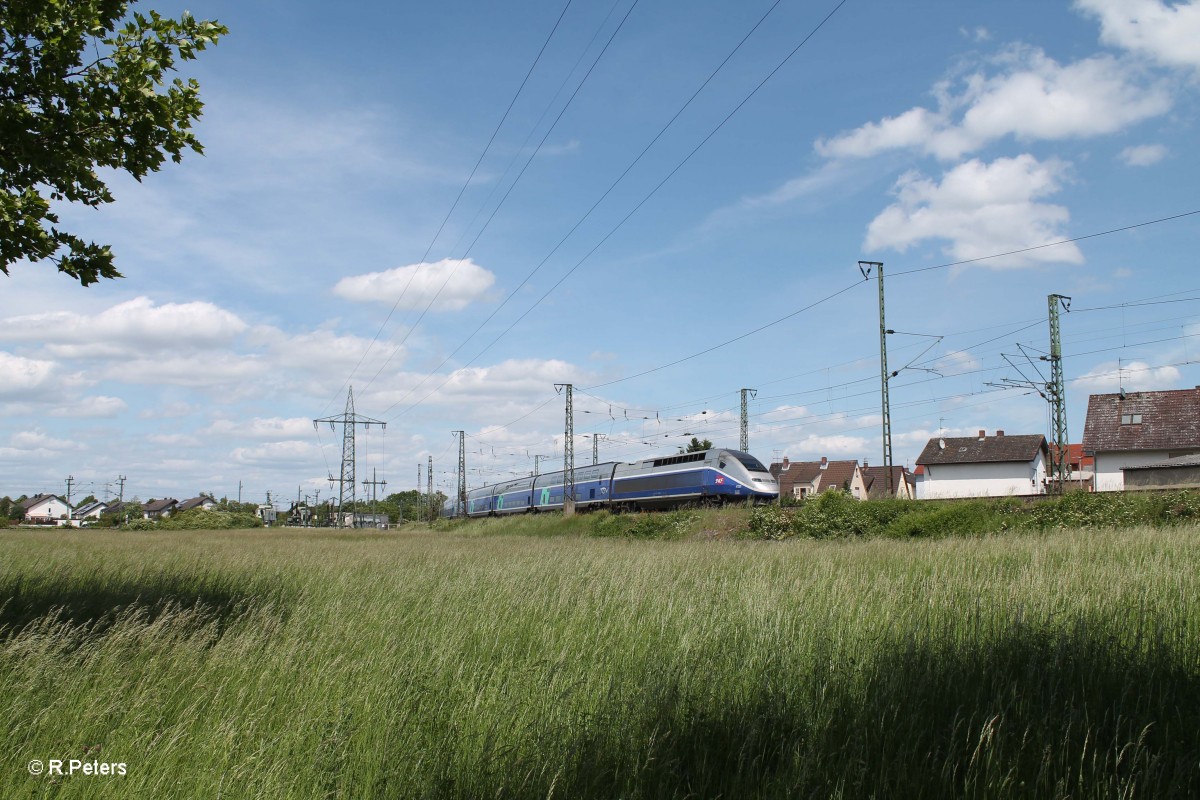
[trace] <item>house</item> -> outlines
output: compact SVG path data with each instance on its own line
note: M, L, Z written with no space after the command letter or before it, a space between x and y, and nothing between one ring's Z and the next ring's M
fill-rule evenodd
M1064 488L1068 490L1079 490L1092 491L1094 475L1094 458L1084 453L1082 444L1067 444L1068 485Z
M1162 464L1181 456L1200 454L1200 387L1192 389L1090 395L1082 445L1084 453L1094 458L1094 491L1118 491L1124 488L1124 468Z
M20 507L23 512L25 524L42 525L68 525L72 511L71 507L57 495L47 494L38 494L20 503Z
M1200 489L1200 455L1189 455L1170 459L1163 463L1150 465L1130 466L1122 469L1124 486L1126 491L1165 489Z
M172 498L167 498L159 500L153 500L143 505L143 514L145 518L155 520L168 517L177 510L178 501Z
M1049 450L1045 437L1039 434L1006 436L1002 430L990 437L981 429L976 437L941 437L930 439L917 460L918 469L923 467L923 477L917 484L917 499L932 499L1045 494Z
M192 498L179 502L174 510L174 513L180 513L198 508L205 511L212 511L216 506L216 502L209 496L201 495L195 498Z
M138 519L144 517L144 507L139 503L131 501L122 501L111 504L103 514L114 517L121 522L127 522L132 519Z
M102 514L106 512L109 507L108 503L101 501L95 501L81 506L72 513L71 517L75 524L81 524L87 520L98 520Z
M882 499L889 497L900 499L915 499L915 478L902 466L892 466L891 492L888 491L888 473L886 468L882 466L873 467L864 465L861 469L869 500Z
M857 460L831 461L824 457L818 462L793 462L784 456L782 462L771 464L770 471L779 483L780 496L801 499L832 489L842 489L857 499L867 499L867 488Z

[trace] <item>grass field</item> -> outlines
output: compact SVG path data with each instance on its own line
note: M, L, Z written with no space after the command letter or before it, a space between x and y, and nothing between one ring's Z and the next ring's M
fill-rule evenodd
M677 541L486 535L485 525L447 532L0 532L0 797L174 798L797 797L1184 797L1200 795L1200 529L1089 531L912 541ZM71 759L126 764L125 776L29 776L27 762Z

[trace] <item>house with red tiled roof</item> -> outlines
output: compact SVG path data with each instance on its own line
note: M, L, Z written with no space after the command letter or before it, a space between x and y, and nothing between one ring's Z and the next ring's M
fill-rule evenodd
M769 470L779 483L780 496L800 500L824 491L836 489L845 491L856 499L867 499L867 487L857 460L831 461L824 457L820 461L794 462L784 457L781 462L773 463Z
M930 439L917 461L918 468L924 468L922 478L917 484L917 499L1013 496L1045 494L1049 450L1045 437L1039 434L1006 436L1002 430L989 437L983 429L976 437L938 437Z
M864 465L861 469L869 500L884 499L890 497L898 499L915 499L915 480L913 475L902 466L892 466L891 471L890 493L888 482L888 470L882 466L870 466Z
M1094 458L1094 491L1120 491L1125 487L1124 469L1165 463L1179 457L1200 454L1200 387L1192 389L1090 395L1082 446L1083 453Z

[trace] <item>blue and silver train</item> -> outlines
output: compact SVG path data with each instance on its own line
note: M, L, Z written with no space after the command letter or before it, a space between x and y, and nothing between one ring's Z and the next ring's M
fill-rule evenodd
M577 510L608 508L615 511L632 511L670 508L689 503L718 503L749 500L760 502L774 501L778 496L778 485L766 467L751 454L727 449L710 449L705 451L653 458L628 463L608 462L574 469L574 497ZM560 471L521 478L469 490L466 500L466 516L473 517L560 510L564 502L564 472ZM456 498L445 501L441 514L445 517L458 516L460 509Z

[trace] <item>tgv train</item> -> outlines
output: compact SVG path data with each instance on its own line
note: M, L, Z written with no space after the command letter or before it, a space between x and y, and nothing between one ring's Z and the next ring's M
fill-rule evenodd
M773 501L778 497L778 485L765 466L750 454L728 449L710 449L705 451L647 459L628 463L608 462L574 469L574 497L577 510L609 508L616 512L669 508L690 502ZM564 506L564 472L560 470L473 489L467 493L466 515L472 517L558 510ZM457 499L446 500L441 513L445 517L457 516L460 510Z

